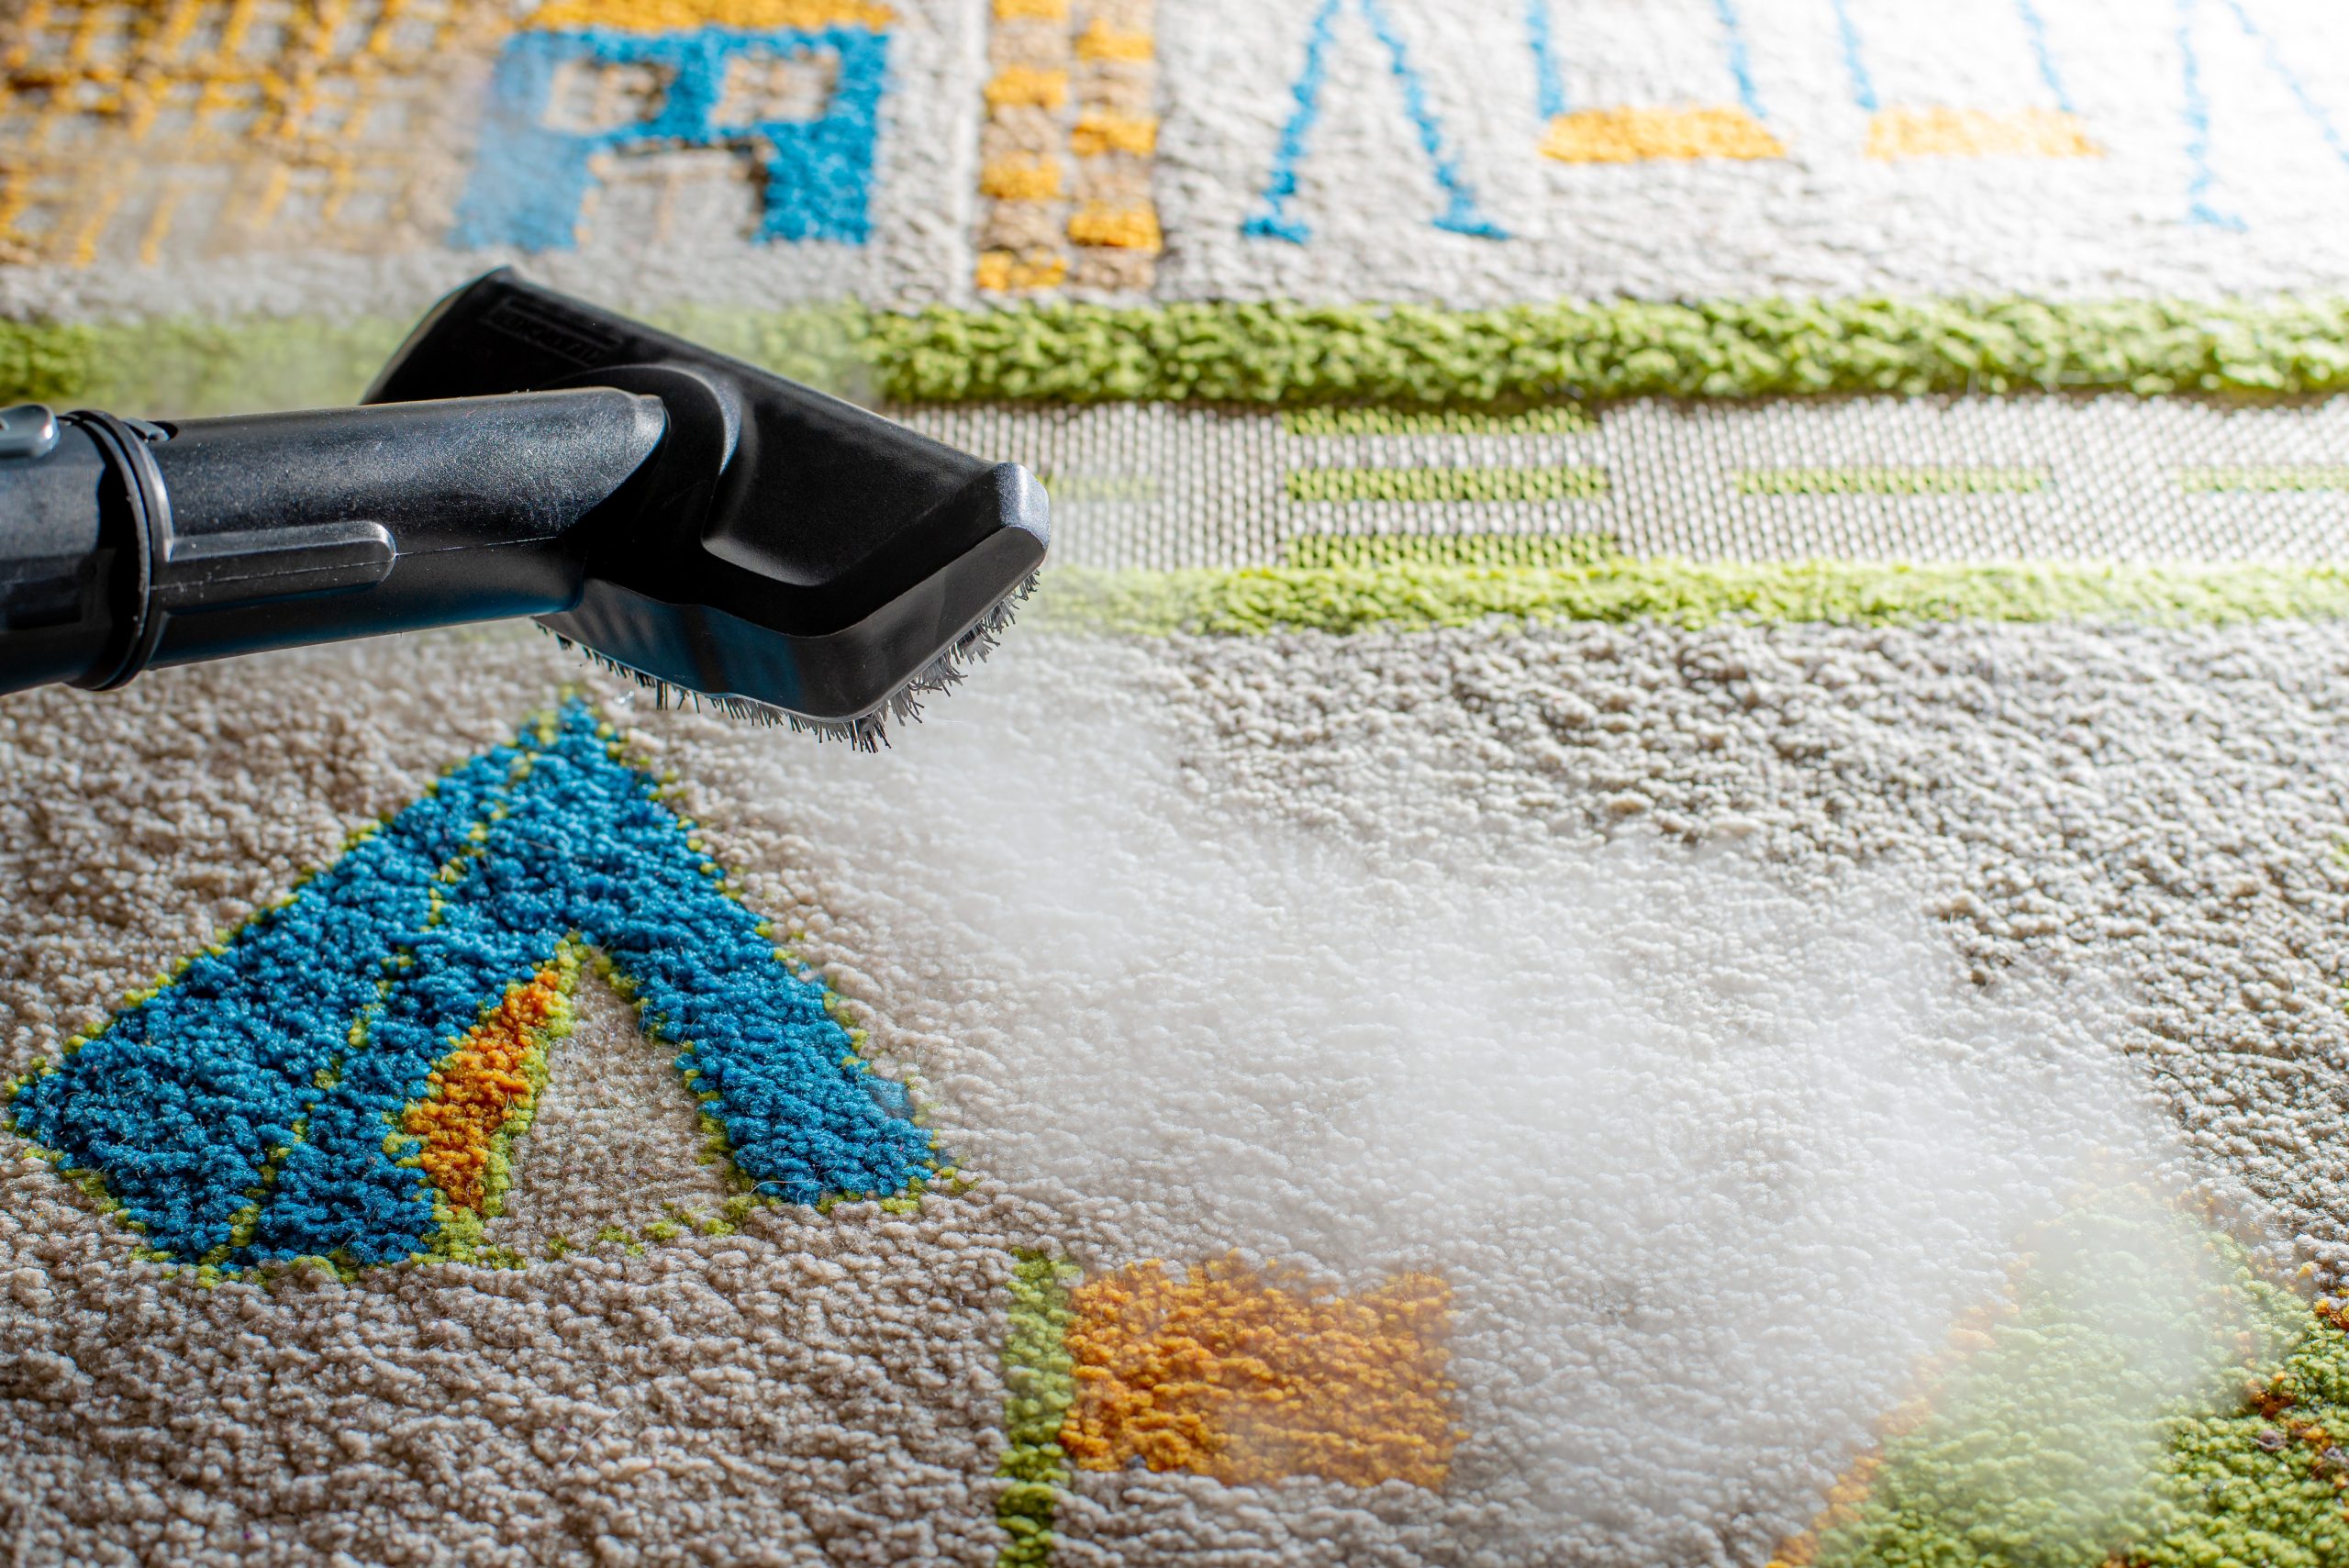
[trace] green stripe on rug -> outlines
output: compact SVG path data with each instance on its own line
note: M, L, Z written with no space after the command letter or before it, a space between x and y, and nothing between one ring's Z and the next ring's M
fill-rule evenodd
M1304 438L1406 437L1437 435L1486 436L1583 434L1597 429L1597 422L1584 410L1571 404L1552 404L1513 410L1490 411L1469 408L1415 409L1354 406L1310 406L1285 410L1281 416L1282 428L1289 435Z
M1526 468L1498 467L1420 468L1324 468L1290 471L1285 478L1285 492L1291 501L1305 503L1372 502L1534 502L1592 498L1608 494L1610 480L1603 469L1578 465Z
M1821 1519L1773 1560L1785 1568L1881 1568L1887 1563L1987 1568L2021 1563L2128 1563L2132 1568L2342 1562L2349 1534L2335 1478L2349 1468L2335 1446L2349 1346L2325 1311L2259 1274L2241 1243L2215 1229L2199 1235L2182 1211L2164 1212L2143 1194L2112 1193L2043 1229L2023 1251L2009 1299L1960 1327L1930 1388L1881 1422L1882 1445L1851 1467Z
M2006 394L2048 390L2269 397L2324 395L2349 387L2349 300L2043 302L2016 299L1860 299L1531 304L1475 310L1226 302L1120 307L1068 304L890 314L846 305L777 312L686 306L655 314L659 323L740 357L856 395L899 402L1186 402L1281 406L1374 405L1402 411L1651 396L1711 398L1833 395ZM348 400L406 333L406 320L269 318L230 322L0 323L0 395L184 412Z
M1273 405L1352 403L1424 406L1522 399L2004 393L2055 389L2269 395L2319 394L2349 387L2349 301L2151 301L2051 303L2013 299L1768 299L1673 304L1627 301L1461 309L1197 302L1139 308L1062 305L977 313L945 309L867 318L868 353L889 396L907 401L1215 401Z
M2343 1493L2349 1477L2349 1451L2340 1445L2349 1434L2349 1346L2338 1304L2321 1298L2313 1305L2283 1288L2247 1279L2240 1287L2277 1328L2295 1334L2288 1351L2246 1388L2246 1405L2226 1412L2180 1419L2171 1425L2154 1501L2142 1535L2129 1544L2124 1560L2134 1568L2200 1568L2210 1564L2339 1565L2349 1562L2349 1518L2343 1518Z
M2180 488L2189 493L2216 493L2237 492L2267 494L2349 490L2349 466L2216 466L2181 469L2176 476Z
M1042 624L1145 634L1253 635L1286 630L1352 632L1384 627L1410 629L1471 625L1495 616L1541 622L1662 620L1694 626L1731 619L1877 625L1958 621L2125 620L2173 624L2223 624L2271 618L2330 618L2349 616L2349 566L2188 565L2174 566L1865 562L1826 560L1755 563L1616 557L1585 565L1520 568L1414 564L1106 573L1063 568L1050 573L1032 617Z
M1152 503L1162 498L1163 487L1158 474L1142 473L1089 473L1044 468L1036 476L1045 485L1053 505L1080 504Z
M1589 565L1617 558L1620 553L1613 537L1600 534L1319 534L1292 537L1283 544L1284 564L1293 568L1377 569L1386 567L1553 567Z
M250 317L219 321L160 319L143 322L69 324L0 321L0 401L34 400L62 406L94 405L129 413L198 417L229 412L337 406L354 402L406 336L413 322L388 318ZM867 401L877 395L875 376L865 356L867 314L857 307L813 306L785 311L739 311L685 306L651 314L651 323L813 385Z
M1742 471L1737 476L1735 488L1745 495L1915 495L2028 493L2047 489L2051 477L2044 469L1928 467L1818 467Z
M1038 1252L1021 1252L1012 1279L1002 1365L1006 1386L1006 1450L996 1474L1004 1485L996 1502L996 1519L1008 1537L997 1556L998 1568L1042 1568L1052 1561L1054 1540L1052 1526L1058 1495L1071 1477L1058 1433L1075 1396L1074 1364L1063 1344L1071 1319L1070 1287L1080 1277L1076 1267Z

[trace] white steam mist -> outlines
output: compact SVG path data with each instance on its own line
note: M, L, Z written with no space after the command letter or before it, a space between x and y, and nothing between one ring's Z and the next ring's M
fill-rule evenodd
M811 953L850 970L915 1038L954 1154L1063 1216L1060 1242L1089 1268L1246 1252L1317 1268L1355 1287L1403 1268L1438 1269L1453 1284L1464 1444L1426 1548L1493 1548L1503 1561L1755 1562L1809 1518L1822 1491L1965 1311L2001 1296L2018 1237L2062 1211L2086 1180L2178 1171L2158 1118L2100 1042L2118 1004L2092 988L2013 980L1990 997L1973 989L1896 871L1824 878L1729 848L1550 840L1475 825L1433 843L1400 826L1441 808L1412 775L1353 773L1344 786L1399 826L1355 840L1220 809L1210 748L1184 766L1179 691L1133 651L1029 638L878 759L729 736L696 739L687 774L768 816L813 873ZM2171 1322L2205 1309L2204 1283L2182 1268ZM1370 1507L1364 1495L1330 1485L1308 1500ZM2172 1354L2178 1390L2207 1368ZM2095 1456L2126 1476L2141 1455Z

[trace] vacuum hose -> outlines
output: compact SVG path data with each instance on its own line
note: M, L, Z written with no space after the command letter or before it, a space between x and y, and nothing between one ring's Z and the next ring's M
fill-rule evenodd
M668 415L661 397L596 387L156 424L85 410L59 417L38 404L0 410L0 693L61 681L89 688L119 687L145 668L425 627L567 611L581 600L592 523L633 508L632 487L667 437Z
M0 694L58 681L100 689L121 686L147 667L434 627L524 617L656 692L753 722L810 729L867 749L985 655L1035 579L1049 547L1049 501L1030 473L946 447L880 415L497 270L435 304L353 408L159 423L28 405L0 410Z

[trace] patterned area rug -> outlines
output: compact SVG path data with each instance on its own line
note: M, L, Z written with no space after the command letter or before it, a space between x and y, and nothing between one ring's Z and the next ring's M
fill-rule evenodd
M996 661L875 757L654 706L525 628L385 639L0 699L0 1543L18 1563L1918 1564L2349 1563L2349 11L2278 0L21 0L0 24L0 392L161 416L348 400L431 298L494 263L638 312L1046 478L1059 562Z

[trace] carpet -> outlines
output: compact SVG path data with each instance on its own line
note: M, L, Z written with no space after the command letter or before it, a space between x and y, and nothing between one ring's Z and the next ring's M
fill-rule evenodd
M437 295L501 262L708 340L1045 478L1056 562L996 658L874 756L662 707L524 627L442 631L150 673L124 692L0 698L0 1544L20 1563L1922 1564L2349 1562L2349 16L2287 0L27 0L0 23L0 380L9 395L166 416L348 400Z

